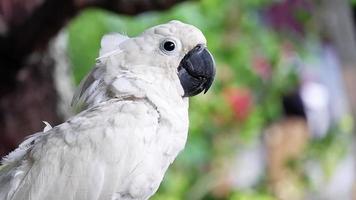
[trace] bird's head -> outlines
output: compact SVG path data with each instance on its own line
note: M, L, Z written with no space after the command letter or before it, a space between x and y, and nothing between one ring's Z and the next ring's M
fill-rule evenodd
M200 30L193 26L175 20L168 23L156 26L148 29L138 36L130 38L119 34L111 34L104 36L101 42L101 48L96 67L91 72L82 82L73 98L72 104L85 105L82 107L87 107L114 97L131 96L142 96L146 95L150 92L156 91L163 94L176 94L177 96L188 97L196 95L202 92L206 93L212 84L215 74L215 65L214 60L207 48L205 37Z
M213 57L207 48L206 39L200 30L193 26L175 20L168 23L150 28L137 37L131 39L124 43L121 48L124 50L132 53L124 58L131 61L129 63L143 64L163 68L172 73L179 78L182 87L184 91L183 97L188 97L196 95L202 92L206 93L212 84L215 74L215 63Z

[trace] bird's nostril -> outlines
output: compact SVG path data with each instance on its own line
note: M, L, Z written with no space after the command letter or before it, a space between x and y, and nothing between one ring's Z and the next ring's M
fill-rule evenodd
M200 51L204 49L204 45L203 44L199 44L194 48L196 51Z

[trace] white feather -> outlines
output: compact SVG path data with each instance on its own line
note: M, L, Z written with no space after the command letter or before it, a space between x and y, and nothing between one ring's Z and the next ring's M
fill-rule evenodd
M52 129L52 127L47 121L43 121L43 123L47 126L44 127L43 132L47 132L48 130Z
M105 35L104 35L102 39L101 40L101 47L99 55L99 59L101 57L104 57L110 55L110 53L120 50L120 44L129 39L129 37L118 33L113 33Z

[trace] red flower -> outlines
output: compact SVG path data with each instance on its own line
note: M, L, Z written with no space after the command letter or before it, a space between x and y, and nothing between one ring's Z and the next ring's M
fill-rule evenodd
M244 121L249 115L252 107L253 99L250 91L246 88L231 88L224 91L224 95L227 102L230 106L236 118L240 121Z

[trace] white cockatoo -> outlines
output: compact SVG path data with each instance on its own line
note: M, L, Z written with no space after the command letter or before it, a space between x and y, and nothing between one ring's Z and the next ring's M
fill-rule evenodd
M84 110L65 122L52 128L48 124L43 132L34 134L22 143L18 148L3 159L0 171L0 200L142 200L147 199L156 192L168 167L185 145L188 131L188 97L208 90L212 83L215 73L214 59L206 47L206 40L201 31L193 26L177 21L172 21L166 24L155 26L132 38L118 34L103 36L100 53L95 67L83 82L74 98L74 103L80 104Z

